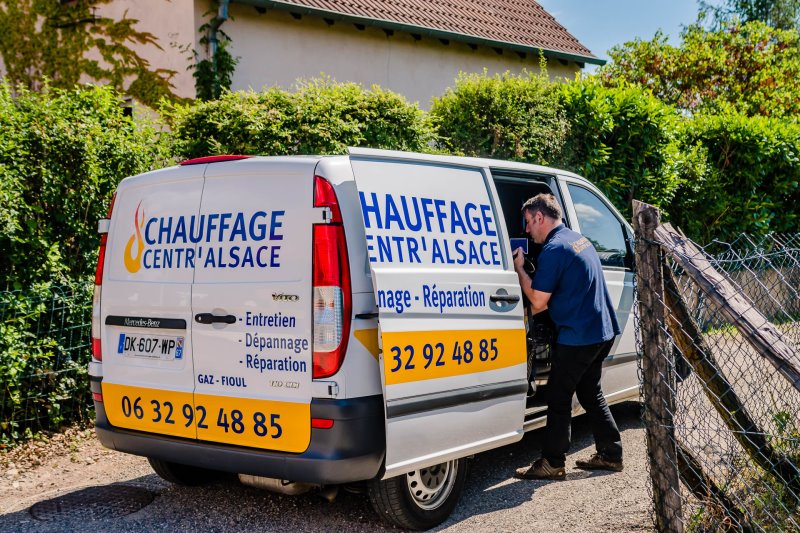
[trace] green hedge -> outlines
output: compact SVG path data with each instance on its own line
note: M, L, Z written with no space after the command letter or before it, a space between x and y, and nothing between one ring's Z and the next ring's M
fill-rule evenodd
M318 154L345 154L347 146L357 146L426 152L434 138L434 130L426 114L399 95L375 86L368 90L355 83L336 83L326 79L317 79L300 84L296 93L272 87L264 92L227 92L218 100L170 106L163 109L172 129L174 154L184 159L212 154L229 153L259 155Z
M697 158L693 151L681 151L678 130L681 119L673 108L663 103L639 87L629 85L615 88L603 87L594 77L559 85L559 102L569 120L570 132L558 161L558 166L575 172L596 184L619 210L629 215L632 199L638 199L660 207L668 204L686 175L697 171Z
M760 117L746 117L734 111L711 116L698 116L684 123L680 134L685 150L695 150L703 158L703 170L685 181L667 208L672 219L692 238L701 242L708 242L713 239L730 240L742 233L763 234L770 232L797 232L800 226L800 125L785 121Z
M435 150L548 164L575 171L597 184L624 213L633 197L664 207L669 217L695 239L727 238L741 232L798 231L800 127L789 121L745 116L732 112L690 117L663 103L638 86L605 87L592 78L554 85L541 75L461 75L453 88L434 101L429 115L393 92L323 79L303 83L295 93L274 88L263 92L227 93L219 100L164 107L167 124L137 124L124 115L119 96L108 88L83 87L70 91L50 90L37 94L0 85L0 289L19 289L35 283L88 279L93 270L97 245L96 220L104 215L111 192L122 177L171 164L176 159L220 153L279 154L341 153L352 145L419 151Z
M8 84L0 82L0 257L0 290L26 288L33 283L85 279L94 271L98 240L96 221L105 215L111 194L121 178L166 164L167 148L154 128L136 123L124 115L120 97L110 88L85 87L72 90L46 90L43 94L21 90L14 92Z
M105 211L110 193L122 177L170 164L176 159L220 153L277 154L341 153L352 145L419 151L441 151L549 164L575 171L597 184L624 213L634 197L666 208L668 216L695 239L725 238L741 232L794 231L798 229L798 126L789 121L744 116L732 111L692 117L678 112L638 86L605 87L593 77L555 85L539 74L503 75L461 75L453 88L434 100L429 115L391 91L320 79L301 84L295 93L275 88L260 92L227 93L219 100L164 106L164 115L170 126L137 124L123 114L118 95L108 88L83 87L72 91L48 90L41 94L13 90L5 83L0 84L0 289L18 289L34 283L86 279L93 269L97 243L95 224Z
M442 150L464 155L521 161L544 165L551 164L562 150L569 125L563 109L558 102L557 86L550 83L545 75L526 73L517 76L506 74L489 76L485 74L461 74L456 81L455 87L446 91L444 95L432 101L431 114L438 126L439 139L438 146Z
M545 76L526 73L516 76L507 73L502 75L461 75L454 88L434 100L431 112L439 128L439 146L449 151L466 155L516 160L559 167L576 172L592 181L624 212L629 212L631 201L634 197L659 206L669 203L687 171L696 172L697 159L693 151L681 152L678 136L679 117L675 110L637 87L606 88L592 78L560 84L550 82Z
M646 89L629 83L609 88L593 77L559 84L549 83L539 75L504 76L462 76L444 96L434 100L431 112L439 128L439 146L452 152L476 156L506 158L551 165L576 172L596 184L623 213L630 215L631 200L636 198L664 208L666 218L680 226L690 237L703 243L715 238L729 239L742 232L761 234L771 231L794 232L800 230L797 208L800 203L798 126L791 121L744 116L731 111L712 116L700 115L692 117L657 99Z

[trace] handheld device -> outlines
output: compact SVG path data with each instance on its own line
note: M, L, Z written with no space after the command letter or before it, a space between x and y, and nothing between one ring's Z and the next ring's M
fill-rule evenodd
M510 240L511 248L512 252L518 248L522 248L524 253L527 255L528 253L528 238L511 238Z

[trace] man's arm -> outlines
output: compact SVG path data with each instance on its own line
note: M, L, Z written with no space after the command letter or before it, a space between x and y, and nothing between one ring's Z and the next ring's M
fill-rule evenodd
M520 285L523 292L531 303L532 307L532 314L537 314L547 308L551 293L539 291L532 288L532 280L524 269L524 254L519 247L514 253L514 264L515 270L518 276Z

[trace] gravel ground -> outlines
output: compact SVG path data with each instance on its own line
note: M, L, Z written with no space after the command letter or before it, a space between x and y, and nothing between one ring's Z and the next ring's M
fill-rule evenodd
M297 496L284 496L244 486L234 478L203 487L172 486L154 475L145 459L107 450L94 438L92 430L73 430L44 442L34 443L0 456L0 531L40 532L94 531L135 532L158 531L190 532L281 531L313 532L322 531L398 531L383 524L373 511L365 495L341 490L333 504L313 493ZM650 518L644 430L639 419L639 404L625 403L611 408L622 431L626 467L623 473L591 473L573 469L575 459L588 457L594 451L590 432L583 416L573 422L573 446L568 461L567 480L546 482L515 480L512 473L540 456L541 430L528 433L520 443L478 455L473 461L466 491L452 516L437 531L457 532L462 531L564 531L587 532L654 531ZM151 504L127 516L89 521L62 518L51 522L35 519L29 510L34 504L93 487L143 487L155 495Z

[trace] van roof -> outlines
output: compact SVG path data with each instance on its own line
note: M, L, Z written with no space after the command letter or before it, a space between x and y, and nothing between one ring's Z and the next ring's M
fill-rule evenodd
M400 159L421 161L442 162L454 165L464 165L477 166L550 174L556 174L573 177L578 179L585 180L585 178L571 172L557 168L512 161L486 158L417 153L400 151L352 147L347 149L351 156L362 156L389 159Z
M248 165L266 160L278 162L285 162L303 160L318 161L322 159L344 158L349 156L414 161L426 161L460 166L464 165L485 167L498 169L546 174L557 174L587 181L586 179L572 172L557 168L505 160L486 158L432 154L368 148L350 147L347 155L292 155L270 156L246 156L228 160L222 159L213 161L213 165ZM150 176L163 173L179 166L174 166L145 173L139 176Z

